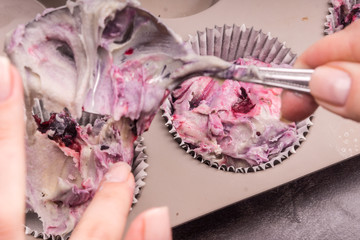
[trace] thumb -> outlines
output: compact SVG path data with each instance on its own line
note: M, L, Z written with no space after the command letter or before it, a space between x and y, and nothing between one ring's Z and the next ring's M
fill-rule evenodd
M356 121L360 121L360 64L352 62L332 62L316 68L312 76L310 83L310 90L317 103L330 111L342 116Z
M0 153L0 190L1 194L0 201L0 239L24 239L24 234L23 229L25 197L24 198L25 188L25 165L24 142L24 124L23 97L21 81L20 77L14 67L12 67L6 58L0 57Z

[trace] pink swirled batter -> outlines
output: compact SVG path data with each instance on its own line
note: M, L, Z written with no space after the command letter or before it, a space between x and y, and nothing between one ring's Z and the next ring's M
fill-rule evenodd
M48 10L26 25L20 25L6 40L5 51L22 76L25 94L27 134L27 185L26 194L27 210L37 213L43 225L43 233L64 236L71 232L83 213L98 188L102 178L114 162L123 161L131 165L134 157L134 143L137 137L147 130L161 103L169 93L168 85L172 80L168 77L183 63L178 59L188 52L182 48L183 41L146 12L138 9L137 1L99 0L79 0L75 2L69 0L66 6ZM82 118L90 112L98 118L90 123ZM168 44L175 47L169 49ZM160 29L162 35L158 38Z
M209 77L196 77L186 81L171 94L173 105L172 123L180 137L197 153L205 159L229 166L238 166L246 162L248 166L253 166L268 162L272 158L294 143L297 135L295 123L288 124L280 121L280 98L281 90L248 83L226 80L221 84L217 81ZM273 66L253 59L238 59L236 63L242 65Z
M327 17L328 22L324 25L328 28L324 31L330 34L341 30L356 20L360 18L360 1L358 0L332 0L331 3L333 7L333 9L331 9L331 15Z

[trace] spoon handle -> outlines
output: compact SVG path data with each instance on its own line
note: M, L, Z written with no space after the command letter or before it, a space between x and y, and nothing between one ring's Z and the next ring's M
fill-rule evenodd
M279 68L269 67L260 67L252 65L246 66L233 64L212 56L192 56L190 61L185 61L183 65L173 73L172 73L170 77L173 81L173 86L176 86L185 80L197 76L207 76L219 79L229 79L239 81L259 84L271 87L281 88L310 94L309 83L312 74L314 70L310 69Z
M214 77L229 79L246 82L259 84L267 86L281 88L306 93L310 93L309 84L310 79L312 74L314 70L310 69L302 69L280 68L265 67L247 66L234 65L229 68L225 70L218 72L214 72Z

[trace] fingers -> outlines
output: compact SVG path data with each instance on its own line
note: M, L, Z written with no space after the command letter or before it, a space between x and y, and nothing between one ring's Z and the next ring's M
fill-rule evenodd
M120 240L122 238L129 210L132 202L133 190L135 185L133 176L130 171L131 169L128 164L121 162L115 164L104 177L105 179L71 236L71 240L80 240L84 239L88 240L95 239ZM130 240L134 239L141 240L172 240L168 209L167 207L150 209L138 216L131 225L125 239Z
M313 98L309 96L305 97L296 93L284 91L282 97L282 114L285 119L293 121L298 121L310 115L316 108L316 104L318 104L330 111L342 116L356 121L360 121L360 109L359 105L360 99L360 63L344 62L332 62L315 69L310 82L310 91Z
M294 67L299 68L314 68L315 70L310 83L311 94L313 98L286 91L282 93L282 117L291 121L298 121L307 117L315 111L318 104L327 109L346 118L360 121L359 113L360 109L355 102L360 100L356 93L359 93L360 72L359 68L360 56L360 44L357 43L360 38L360 20L357 20L341 31L325 37L306 50L297 60Z
M325 37L317 42L305 51L297 60L295 67L300 68L315 68L321 65L327 64L329 62L339 61L360 62L360 46L359 42L360 36L360 20L357 20L344 29L334 34Z
M24 231L23 226L24 222L25 198L25 164L24 141L24 114L22 84L20 77L15 68L10 65L7 59L0 57L0 153L0 191L1 195L0 200L0 239L15 239L24 239Z
M293 121L295 122L300 121L304 119L309 116L317 109L318 105L315 100L312 96L308 94L304 94L285 90L282 92L281 101L282 101L281 108L282 118L289 121Z
M132 223L126 236L125 240L131 240L135 239L138 240L168 240L172 239L171 229L170 225L168 207L163 207L161 208L155 208L144 212L137 217Z
M360 109L359 105L360 101L360 63L344 62L332 62L323 66L316 68L311 80L310 85L311 92L318 104L331 111L342 116L356 121L360 121Z
M133 198L133 191L135 186L134 177L131 172L131 167L127 164L123 162L120 162L113 165L107 174L105 175L104 180L101 186L72 234L71 240L86 240L97 239L118 240L122 237L126 221Z

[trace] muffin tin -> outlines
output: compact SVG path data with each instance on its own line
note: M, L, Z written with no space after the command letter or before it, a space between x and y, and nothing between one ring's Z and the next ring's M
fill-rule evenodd
M157 114L148 132L144 134L149 166L147 172L146 185L142 191L138 202L129 216L130 220L146 209L157 206L169 206L172 227L178 225L231 204L242 200L347 159L360 153L360 126L355 122L341 118L321 108L316 111L313 120L314 124L301 147L288 160L274 168L254 173L238 174L220 171L205 166L184 152L172 138L164 124L161 113ZM259 0L248 1L226 0L221 0L209 8L197 14L182 18L161 19L186 40L189 34L194 35L197 30L202 30L208 27L237 24L245 24L272 34L291 48L294 53L300 53L317 40L323 37L325 17L328 13L328 0L315 1L311 0L271 0L267 1ZM31 19L42 10L41 6L34 1L24 0L6 0L2 4L0 18L0 30L3 35L18 24Z

